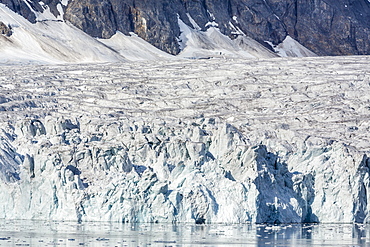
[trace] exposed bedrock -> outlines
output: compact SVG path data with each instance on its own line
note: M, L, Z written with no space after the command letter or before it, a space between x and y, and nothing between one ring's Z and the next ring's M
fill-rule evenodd
M91 0L69 1L65 7L57 0L48 0L41 6L39 1L0 0L0 3L6 4L9 8L25 17L32 22L36 22L36 12L44 11L46 5L55 16L59 15L57 5L62 6L64 13L64 18L93 37L109 38L118 31L128 34L134 32L144 39L160 49L172 54L176 54L180 52L178 41L180 34L178 23L178 17L189 26L193 27L194 22L203 30L215 25L225 34L235 38L240 31L267 46L265 40L275 45L280 43L289 35L309 49L319 55L345 55L370 54L370 46L368 40L370 33L369 25L370 11L370 2L366 0L324 0L311 1L295 0L282 1L274 0L231 0L211 1L201 0L197 1L189 0L160 1L116 0L107 0L103 1Z

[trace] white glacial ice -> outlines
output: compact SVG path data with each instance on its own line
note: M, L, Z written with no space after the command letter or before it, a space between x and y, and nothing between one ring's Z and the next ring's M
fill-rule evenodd
M0 217L8 219L40 219L88 221L233 223L256 222L369 222L369 163L370 59L365 56L352 57L280 58L253 60L227 60L223 59L167 61L103 64L28 66L0 66Z

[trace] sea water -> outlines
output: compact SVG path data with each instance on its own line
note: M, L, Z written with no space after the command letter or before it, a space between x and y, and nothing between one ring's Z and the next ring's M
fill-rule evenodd
M98 222L85 222L81 223L71 222L1 220L0 225L0 246L120 246L236 246L370 246L370 226L358 224L295 224L273 225L243 224L205 224L201 225L193 224L130 224Z

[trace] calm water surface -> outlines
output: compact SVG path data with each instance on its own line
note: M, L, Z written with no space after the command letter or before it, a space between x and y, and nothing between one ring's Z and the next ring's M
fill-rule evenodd
M174 225L168 224L131 224L109 223L89 223L29 221L21 221L1 220L0 225L0 246L120 246L235 246L370 246L370 225L346 224L324 224L268 225L258 225L254 224L236 225L217 224L207 225L183 224Z

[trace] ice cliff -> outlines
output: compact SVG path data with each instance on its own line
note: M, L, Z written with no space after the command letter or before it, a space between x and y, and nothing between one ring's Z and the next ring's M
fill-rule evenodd
M284 161L276 153L268 152L266 145L250 145L244 135L231 125L218 120L201 118L187 123L182 122L170 126L163 122L133 123L126 121L116 121L106 125L92 124L85 120L56 119L48 118L41 120L26 120L13 130L10 125L2 137L1 158L1 217L10 218L139 222L187 222L208 223L225 222L232 223L255 222L367 222L367 207L369 183L369 162L368 157L338 142L323 146L313 146L303 141L299 150Z
M1 116L0 153L0 217L10 219L42 219L87 221L233 223L256 222L282 223L299 222L369 222L369 167L367 131L368 125L365 93L370 84L366 74L369 61L367 57L348 58L276 59L255 61L241 60L180 61L130 64L27 67L19 71L9 67L1 67L2 91L0 97Z

